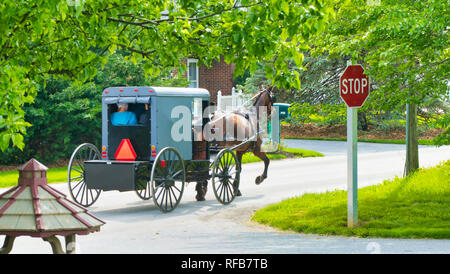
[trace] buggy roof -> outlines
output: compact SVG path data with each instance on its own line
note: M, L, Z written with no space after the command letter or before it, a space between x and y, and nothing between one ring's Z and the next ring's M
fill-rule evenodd
M126 97L130 96L135 97L140 97L159 96L166 97L170 96L175 97L184 97L209 98L210 96L208 90L201 88L192 88L170 87L155 87L137 86L132 87L110 87L103 90L102 97Z

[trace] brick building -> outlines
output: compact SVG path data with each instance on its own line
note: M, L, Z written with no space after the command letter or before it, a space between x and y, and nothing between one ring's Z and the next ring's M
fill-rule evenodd
M210 92L211 96L211 101L216 102L217 93L220 89L223 95L230 95L234 82L233 78L235 66L234 64L227 64L222 57L220 61L213 61L210 68L208 68L204 65L198 66L198 60L191 58L187 59L187 69L188 67L187 76L190 83L189 87L194 87L205 88Z

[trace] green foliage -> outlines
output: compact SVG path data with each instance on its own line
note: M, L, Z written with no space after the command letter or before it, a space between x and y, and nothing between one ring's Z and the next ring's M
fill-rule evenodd
M113 54L103 69L99 69L93 80L82 85L75 85L70 81L58 80L51 78L47 80L46 85L41 87L33 105L24 107L25 117L32 125L25 136L23 150L16 148L8 148L0 154L0 164L7 165L17 165L25 162L33 157L42 162L47 163L56 162L61 159L67 159L78 145L87 142L92 143L99 147L101 143L101 95L104 88L112 86L152 85L157 86L187 86L187 80L183 78L151 78L145 75L144 68L144 61L140 61L135 64L130 60L125 60L124 54Z
M342 100L339 94L339 78L346 66L345 58L330 58L326 55L320 56L312 56L308 53L305 58L305 70L301 71L300 73L302 85L302 89L294 93L291 92L291 98L298 102L304 102L312 104L341 104Z
M447 1L437 0L416 1L412 0L384 0L375 5L371 5L365 0L352 1L348 0L335 0L336 11L334 19L329 21L325 31L322 35L314 37L314 54L324 54L349 59L364 66L365 72L371 79L371 94L365 104L363 109L389 110L396 109L403 112L406 104L414 104L421 108L428 108L437 100L443 102L448 101L448 79L450 68L449 62L450 58L448 24L450 17Z
M144 71L154 77L159 76L167 68L178 67L182 73L187 69L183 59L193 56L199 59L201 64L209 65L223 56L226 62L236 64L236 74L240 75L248 69L253 72L258 61L266 62L273 83L283 87L294 85L299 86L298 75L289 73L285 60L293 59L298 67L302 67L303 55L298 50L306 45L311 36L323 30L327 19L333 11L324 5L325 0L269 1L246 0L242 1L192 0L173 1L169 0L158 0L150 2L143 0L112 0L108 1L86 0L75 1L59 0L4 0L0 5L0 79L3 91L0 97L0 150L12 145L23 149L23 136L30 124L26 122L24 106L34 101L41 82L51 75L68 79L76 79L81 83L93 78L101 64L105 65L108 57L119 49L131 52L127 59L134 63L145 60L142 64Z
M257 69L250 75L249 75L241 85L237 84L236 86L238 90L243 90L244 94L255 94L259 92L260 90L261 85L265 86L271 84L271 82L266 76L263 65L258 63L257 65ZM277 97L279 95L278 91L277 93Z
M278 86L274 91L276 94L278 102L292 103L295 102L299 103L322 104L338 104L342 102L338 92L340 75L345 68L345 60L342 58L330 58L327 56L310 56L309 52L304 52L304 66L298 67L293 60L285 60L290 73L298 75L301 83L301 90L295 86L287 88ZM271 72L270 66L266 66L262 64L258 64L256 69L251 75L247 77L244 83L240 82L241 88L246 92L254 94L258 91L260 85L270 85L271 81L268 76Z
M312 233L332 235L340 235L364 237L415 238L450 238L450 160L435 167L427 169L422 169L407 178L396 178L392 180L387 180L380 184L359 189L358 198L359 226L352 228L347 228L347 191L337 190L318 194L312 193L285 200L280 203L271 205L256 212L253 217L255 221L281 229L304 233Z
M373 124L375 125L378 131L381 131L387 134L392 131L394 130L403 129L405 128L406 122L405 120L386 120L382 119L384 120L375 120Z
M347 108L345 104L331 105L333 104L322 104L312 105L308 103L293 103L289 109L289 112L291 116L290 122L299 123L316 123L320 125L330 125L342 123L345 123L346 119L346 114Z
M437 0L418 1L412 0L399 1L393 0L380 1L380 5L368 5L366 0L353 1L345 0L335 0L337 10L335 19L330 21L323 35L314 37L315 53L325 52L331 56L339 56L349 58L363 65L373 84L371 94L366 104L378 110L382 109L387 110L397 108L403 111L406 103L414 103L421 106L435 98L444 99L448 94L448 77L450 52L448 45L449 38L447 28L450 17L447 1Z
M446 145L450 145L450 114L445 114L447 115L444 115L433 124L438 128L441 128L446 130L441 134L437 136L433 139L433 144L438 145L436 146Z
M46 88L39 91L38 95L35 100L35 104L24 108L26 119L32 123L24 140L25 145L22 152L16 148L9 148L0 153L0 164L9 165L17 165L23 163L33 157L44 163L55 162L61 158L68 158L77 145L86 142L91 142L100 145L101 131L101 90L92 83L84 85L80 87L64 87L63 83L57 80L52 79L47 82Z

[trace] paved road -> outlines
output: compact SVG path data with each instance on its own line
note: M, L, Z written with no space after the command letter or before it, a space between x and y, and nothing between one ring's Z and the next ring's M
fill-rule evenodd
M299 148L311 150L320 152L327 156L343 155L347 153L347 149L346 142L338 141L323 141L309 140L289 139L285 139L284 141L287 147L295 148ZM399 144L379 144L375 143L359 142L357 149L359 154L373 153L377 152L400 151L405 151L405 145ZM419 148L426 148L427 146L420 145Z
M208 192L205 202L195 202L195 188L193 184L187 186L179 207L173 213L161 214L151 202L141 201L134 192L103 192L95 205L90 208L93 213L107 222L99 233L78 237L78 253L180 253L184 254L211 253L381 253L450 253L450 240L365 239L342 237L330 237L282 232L250 222L250 217L254 211L267 205L308 192L319 192L336 189L346 189L346 167L345 142L286 140L290 146L316 150L324 153L327 157L317 158L292 159L272 162L269 171L269 178L262 184L258 186L253 183L255 177L262 172L262 163L244 164L241 180L241 190L243 195L227 206L220 205L215 199L212 190ZM359 187L378 183L387 178L402 175L405 156L404 146L361 143L359 147ZM444 160L450 159L450 146L438 148L428 147L420 147L420 163L422 167L433 166ZM50 246L39 239L22 237L17 239L12 253L51 253ZM67 194L66 184L53 185Z

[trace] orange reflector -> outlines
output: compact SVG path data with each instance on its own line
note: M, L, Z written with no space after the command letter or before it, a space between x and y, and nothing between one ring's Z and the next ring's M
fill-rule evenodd
M106 151L106 147L104 145L102 148L102 151Z
M118 161L134 161L136 158L136 154L134 149L129 139L123 139L120 144L115 154L115 159Z
M152 152L153 151L157 148L153 145L151 147Z

